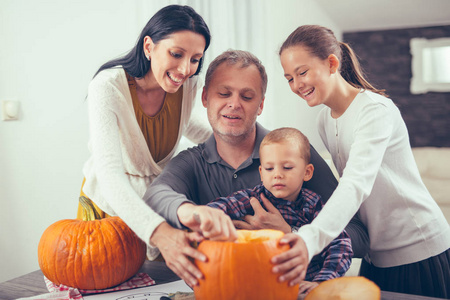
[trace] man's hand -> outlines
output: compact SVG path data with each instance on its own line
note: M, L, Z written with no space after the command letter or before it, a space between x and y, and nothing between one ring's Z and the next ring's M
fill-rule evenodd
M202 278L202 274L198 268L193 264L189 258L197 259L201 261L205 261L207 260L206 256L199 251L193 248L190 243L195 242L200 242L204 239L199 233L195 232L190 233L171 227L168 223L163 222L154 231L150 239L150 243L158 247L168 267L189 285L194 286L198 284L198 279Z
M263 208L257 199L253 197L251 198L250 203L254 211L254 215L249 215L245 216L243 221L241 220L233 220L233 224L237 227L235 228L252 230L259 229L275 229L283 231L285 233L291 233L291 228L286 222L281 214L278 209L274 207L270 201L261 193L261 198L267 211Z
M213 240L220 240L233 241L237 239L237 235L236 230L229 216L226 215L222 210L201 205L199 206L188 203L184 203L178 209L177 214L181 223L194 231L200 232L204 237Z
M280 244L289 244L291 247L291 249L281 254L274 256L271 261L275 265L272 270L275 273L281 274L278 281L282 282L289 281L289 285L292 286L301 283L305 277L309 261L308 258L308 253L305 242L303 240L298 234L289 233L280 239Z

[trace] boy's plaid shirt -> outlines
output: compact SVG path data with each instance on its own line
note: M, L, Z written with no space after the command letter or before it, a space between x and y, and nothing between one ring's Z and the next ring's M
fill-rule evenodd
M227 197L221 197L214 200L207 204L208 206L221 209L233 219L240 219L247 215L253 215L254 211L250 203L250 198L254 197L258 199L262 206L264 207L260 194L263 193L270 202L278 209L285 220L291 227L300 227L311 222L317 216L324 204L319 195L308 189L302 189L296 201L292 202L274 197L261 183L252 189L247 189L238 191ZM308 267L305 280L310 281L323 281L338 277L343 276L350 266L353 253L351 246L351 242L348 234L344 231L335 239L319 254L313 257Z

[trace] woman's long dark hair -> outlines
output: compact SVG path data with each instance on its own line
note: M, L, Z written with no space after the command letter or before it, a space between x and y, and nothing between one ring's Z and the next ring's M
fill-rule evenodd
M294 32L292 32L280 48L279 55L281 55L282 51L293 46L304 46L313 55L323 60L327 59L331 53L332 54L336 55L340 62L340 74L346 81L354 87L371 91L386 96L385 91L373 87L365 78L356 55L349 45L338 41L330 29L317 25L306 25L298 27Z
M143 29L138 39L137 43L125 56L111 60L102 65L93 77L103 70L115 67L121 65L127 73L136 78L143 78L150 68L150 61L146 59L143 47L144 39L148 35L155 44L162 40L167 38L171 34L179 31L188 30L202 35L205 39L206 43L204 51L209 47L211 36L208 27L202 17L196 13L194 9L188 6L170 5L161 9L151 18ZM198 75L202 67L203 61L203 56L199 62L198 69L194 75Z

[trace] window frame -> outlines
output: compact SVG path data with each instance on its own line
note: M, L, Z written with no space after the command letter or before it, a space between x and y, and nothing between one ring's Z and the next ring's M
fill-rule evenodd
M450 82L429 82L425 81L423 76L424 72L423 65L423 61L424 49L430 48L445 47L450 47L450 38L424 39L426 38L412 38L410 41L410 49L412 57L411 65L412 71L412 75L410 89L411 94L423 94L429 92L450 92Z

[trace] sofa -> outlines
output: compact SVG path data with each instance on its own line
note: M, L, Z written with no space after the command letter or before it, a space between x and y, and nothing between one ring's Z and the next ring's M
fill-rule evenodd
M415 160L423 181L431 195L441 209L446 219L450 224L450 147L418 147L412 149ZM360 269L361 259L353 259L351 267L348 271L345 276L357 276ZM330 166L334 174L338 178L337 172L328 153L320 153L324 159Z
M437 203L443 212L448 222L450 223L450 147L444 147L440 148L436 147L418 147L412 149L417 165L423 181L433 198Z

